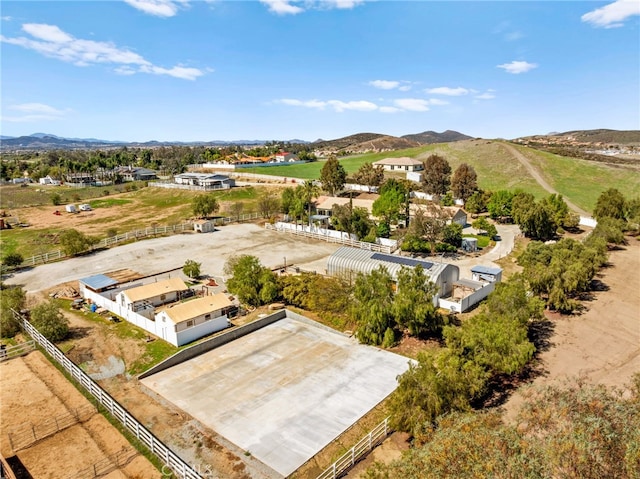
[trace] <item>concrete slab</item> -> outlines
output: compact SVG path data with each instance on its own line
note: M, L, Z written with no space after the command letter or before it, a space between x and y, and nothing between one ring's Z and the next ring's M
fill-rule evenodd
M358 344L356 340L315 325L290 318L285 318L275 323L186 362L142 380L143 384L159 394L284 476L292 473L393 391L397 385L396 377L408 369L408 358L375 348Z

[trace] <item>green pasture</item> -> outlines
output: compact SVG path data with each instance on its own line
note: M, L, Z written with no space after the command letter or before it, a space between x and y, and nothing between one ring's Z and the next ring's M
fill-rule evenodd
M598 197L604 191L610 188L616 188L628 199L640 196L640 171L632 169L617 167L613 167L600 163L579 159L565 157L524 147L517 147L523 154L527 156L553 188L587 211L593 211Z

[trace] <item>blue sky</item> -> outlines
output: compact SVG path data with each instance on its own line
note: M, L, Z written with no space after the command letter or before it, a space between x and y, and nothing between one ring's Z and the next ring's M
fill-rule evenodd
M134 0L118 1L1 1L1 135L15 136L44 132L62 136L129 141L180 141L258 139L333 139L364 131L396 135L449 129L484 138L508 138L578 129L640 129L640 0L607 2L551 1L362 1L354 0L306 1L275 0L253 1Z

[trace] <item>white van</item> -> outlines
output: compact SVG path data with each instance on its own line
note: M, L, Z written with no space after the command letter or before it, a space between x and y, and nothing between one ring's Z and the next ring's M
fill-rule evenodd
M79 207L80 211L91 211L92 209L90 205L88 204L80 204Z

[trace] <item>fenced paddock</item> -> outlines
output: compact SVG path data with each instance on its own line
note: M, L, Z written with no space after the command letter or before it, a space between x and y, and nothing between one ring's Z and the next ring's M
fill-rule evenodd
M25 423L14 428L8 432L8 438L11 449L15 452L24 449L41 440L51 436L67 428L92 417L97 411L93 405L87 405L83 407L76 408L64 414L52 417L44 421L37 424Z
M59 364L108 412L115 418L138 439L146 445L150 451L172 471L178 477L184 479L201 479L200 475L185 461L161 441L150 431L138 421L123 407L83 371L62 353L62 351L44 337L40 332L18 313L12 310L15 318L28 335L38 344Z
M12 346L10 346L4 349L0 349L0 362L5 361L12 358L21 356L31 351L35 348L35 342L32 340Z

